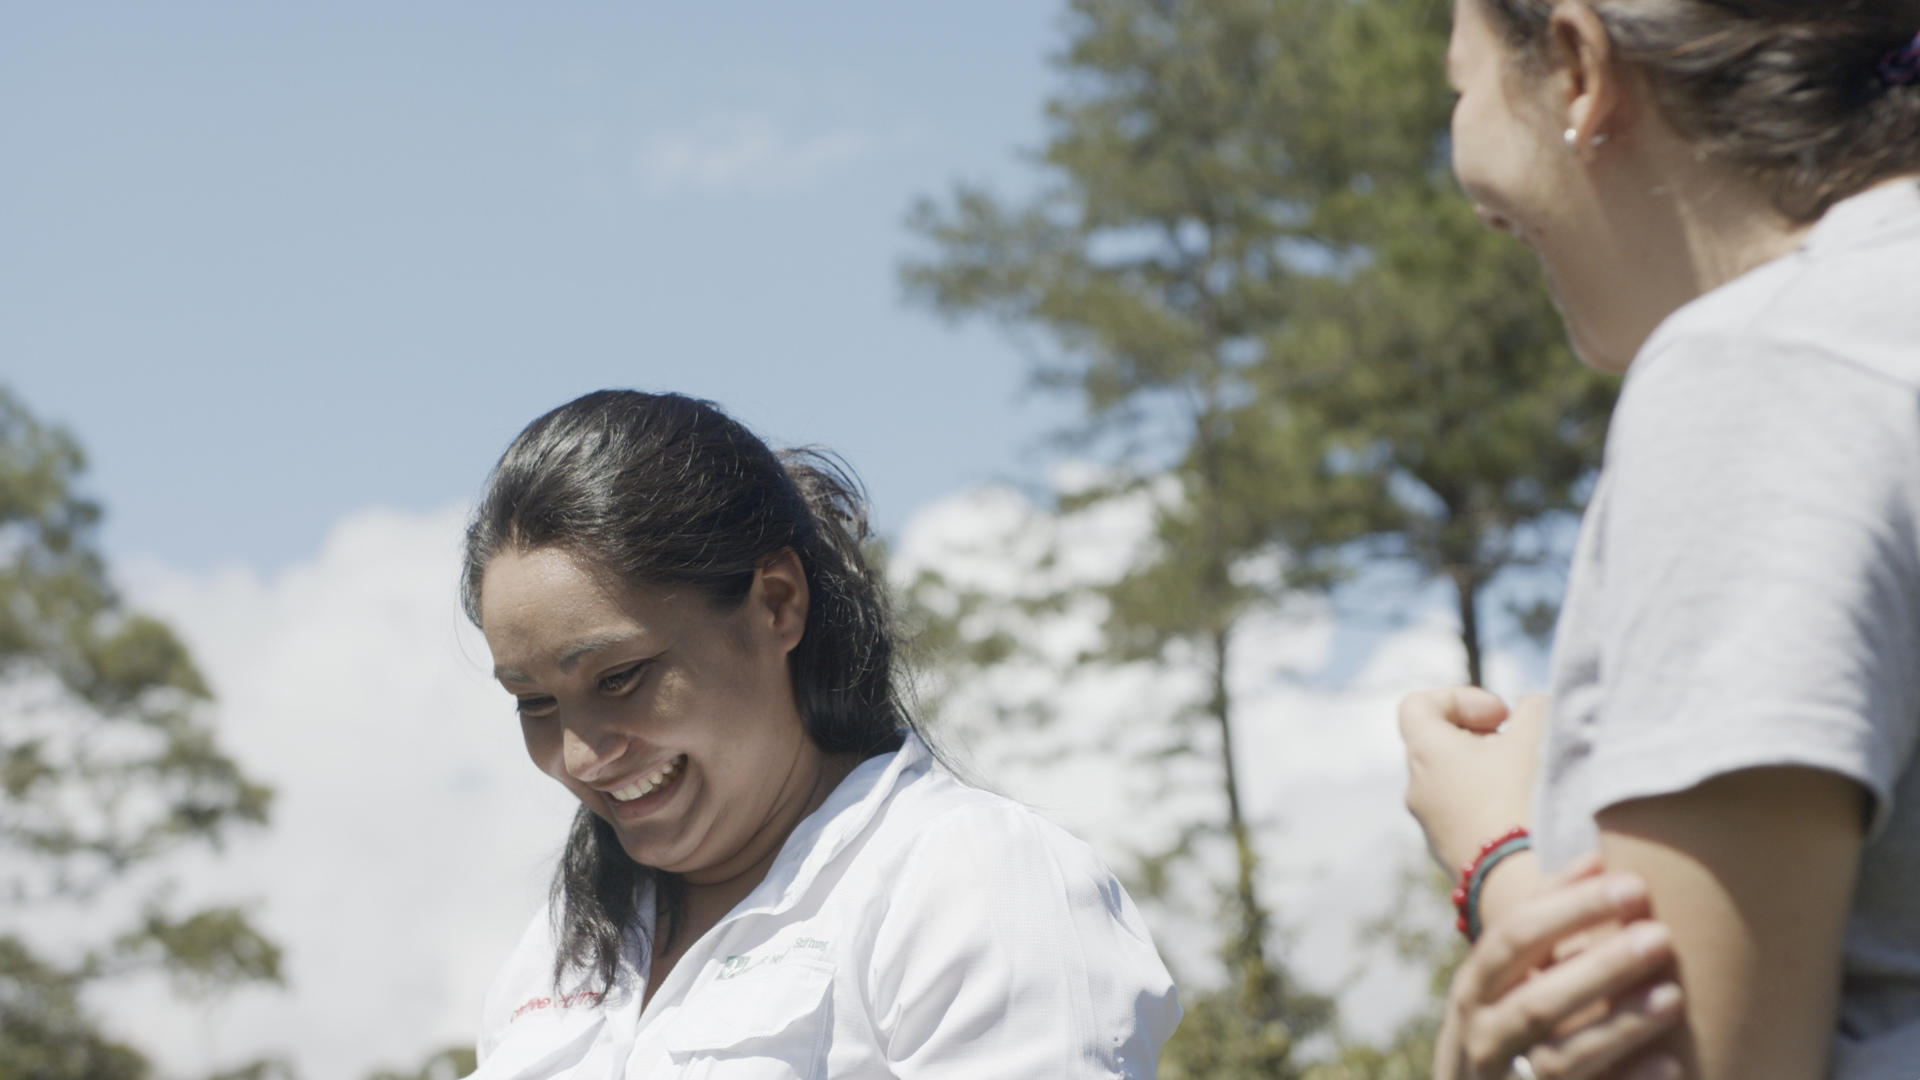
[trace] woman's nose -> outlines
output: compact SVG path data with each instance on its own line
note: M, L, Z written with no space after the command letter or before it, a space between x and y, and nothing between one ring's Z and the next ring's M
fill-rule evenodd
M579 782L591 784L601 779L608 768L622 756L626 739L611 728L595 728L583 729L568 724L563 731L562 763L567 773Z

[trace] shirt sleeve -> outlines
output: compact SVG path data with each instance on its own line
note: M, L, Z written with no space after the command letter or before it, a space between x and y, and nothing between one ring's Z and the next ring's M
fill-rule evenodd
M1085 845L1019 806L973 807L948 813L928 827L909 854L876 934L868 977L874 1018L890 1067L901 1080L1148 1078L1155 1076L1159 1049L1180 1019L1172 982L1132 903L1118 882Z
M543 906L527 924L513 950L497 972L484 997L476 1046L476 1060L483 1065L500 1046L521 1005L551 995L551 968L554 951L549 910Z
M1920 724L1920 549L1914 528L1920 482L1920 416L1914 389L1880 373L1812 349L1728 339L1675 341L1629 377L1609 445L1609 503L1602 533L1601 665L1606 694L1588 738L1587 813L1622 801L1683 790L1715 776L1756 766L1797 765L1833 771L1857 781L1874 799L1873 833L1885 826L1897 780L1912 757Z

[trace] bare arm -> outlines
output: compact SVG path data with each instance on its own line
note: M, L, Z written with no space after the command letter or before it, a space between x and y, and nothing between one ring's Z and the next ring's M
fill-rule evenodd
M1685 792L1624 802L1598 814L1603 860L1610 870L1637 874L1649 887L1652 915L1670 928L1687 1007L1684 1023L1667 1046L1696 1080L1805 1080L1822 1075L1833 1035L1840 982L1842 940L1863 841L1865 799L1861 788L1843 776L1810 768L1784 767L1745 770L1715 778Z

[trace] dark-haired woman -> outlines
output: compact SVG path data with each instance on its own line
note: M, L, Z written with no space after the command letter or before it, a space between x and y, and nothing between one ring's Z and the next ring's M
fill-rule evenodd
M1179 1014L1167 972L1122 887L1086 847L1025 809L939 772L900 698L884 590L862 559L863 512L849 482L820 457L776 454L710 404L677 396L607 391L586 396L537 419L497 464L468 534L463 596L516 706L529 756L582 802L546 911L535 919L489 993L479 1047L483 1080L691 1078L1148 1078Z
M1422 695L1402 709L1412 774L1409 799L1442 859L1471 867L1462 897L1485 932L1455 983L1438 1072L1441 1077L1617 1075L1621 1069L1722 1080L1907 1080L1920 1075L1920 301L1920 1L1900 0L1457 0L1449 68L1460 96L1452 124L1455 172L1489 224L1512 232L1540 253L1577 350L1589 365L1626 374L1599 484L1587 512L1557 638L1548 717L1512 717L1502 702L1466 690ZM1594 851L1611 874L1541 878ZM1613 935L1580 933L1649 912L1655 921ZM1533 848L1495 846L1515 825L1530 825Z

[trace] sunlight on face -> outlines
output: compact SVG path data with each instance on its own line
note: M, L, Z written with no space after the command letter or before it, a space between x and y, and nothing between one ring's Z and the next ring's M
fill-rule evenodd
M726 874L794 797L793 787L816 773L818 752L804 732L787 669L788 640L769 629L762 577L739 609L723 613L693 589L635 588L557 548L501 552L488 565L481 584L482 625L501 683L515 698L531 760L615 829L627 854L639 863L698 879L704 874Z
M1550 292L1565 318L1571 343L1584 361L1607 370L1622 367L1631 354L1614 360L1592 332L1595 312L1603 308L1610 285L1605 267L1594 257L1605 245L1597 244L1591 230L1605 227L1591 204L1591 185L1561 137L1565 119L1555 110L1558 75L1530 67L1501 36L1481 0L1456 0L1447 60L1448 78L1459 96L1453 110L1451 133L1454 171L1463 190L1487 225L1513 234L1540 256Z

